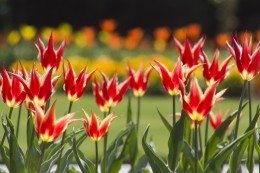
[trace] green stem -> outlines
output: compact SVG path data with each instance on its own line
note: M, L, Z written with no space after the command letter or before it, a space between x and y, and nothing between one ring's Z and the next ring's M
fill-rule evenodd
M20 122L21 114L22 106L19 106L18 115L17 123L16 132L16 137L18 141L19 131Z
M137 127L136 125L137 132L138 132L140 120L140 111L141 101L141 97L137 97L137 105L138 103L137 108Z
M176 105L175 100L176 96L174 94L172 98L173 114L173 127L175 125L176 121Z
M6 137L6 133L5 132L1 141L0 148L2 148L4 142ZM12 114L13 110L13 107L10 107L9 112L8 118L11 119Z
M251 124L252 118L252 103L251 98L250 85L250 80L248 83L248 95L249 103L248 101L249 107L249 124Z
M60 152L60 154L58 160L57 169L57 173L59 173L61 168L61 161L63 149L62 146L63 146L66 135L66 129L63 133L60 146L62 148ZM68 111L67 113L69 114L71 111L73 102L70 101Z
M98 173L98 141L95 141L96 157L96 173Z
M195 173L198 173L198 128L197 130L198 126L198 121L195 121L195 136L194 134L195 138L194 142L195 154Z
M206 121L205 134L205 140L204 145L206 146L208 138L208 131L209 119L209 115L207 115Z
M37 173L40 173L42 161L43 161L43 158L46 147L46 142L44 142L42 143L41 154L40 159L38 163Z
M199 130L199 138L200 150L201 155L203 152L202 139L201 130L201 126L200 125L198 126Z
M104 137L104 150L103 153L104 151L103 155L104 157L103 161L104 159L103 164L103 170L105 173L107 158L107 151L106 153L107 147L108 133L109 132L107 132ZM111 107L110 109L109 107L108 114L105 115L109 115L111 111Z
M235 129L234 140L237 138L238 133L239 123L241 111L242 104L244 95L245 94L246 86L248 82L245 80L244 83L242 91L240 98L240 100L238 110L238 115L237 116Z
M49 98L49 99L46 103L44 112L46 113L49 107L51 98Z
M35 133L35 129L32 129L30 142L29 144L27 143L28 148L27 152L28 151L25 163L25 168L27 168L28 163L30 159L30 157L31 149ZM30 111L31 107L31 101L28 105L27 116L27 120L28 118L27 123L27 135L28 133L28 127L31 126L30 121L31 123L30 119L32 118L31 113L31 109ZM28 140L28 135L27 138Z

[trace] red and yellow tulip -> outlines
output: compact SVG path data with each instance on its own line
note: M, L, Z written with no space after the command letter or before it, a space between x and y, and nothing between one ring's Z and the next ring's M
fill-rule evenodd
M130 83L130 81L131 77L127 78L125 81L120 84L118 84L118 80L117 73L114 73L114 74L113 78L109 81L107 77L104 73L100 72L102 76L103 80L102 86L100 91L100 86L96 79L95 80L92 85L93 87L93 91L94 95L96 98L96 102L102 112L108 112L109 110L109 108L111 108L115 106L122 100L123 96L126 92Z
M180 42L175 38L174 37L174 42L179 52L181 60L185 66L186 64L188 68L194 67L193 66L198 64L200 54L205 42L206 38L207 37L202 37L194 46L192 49L188 38L186 35L186 39L184 43L184 46L182 46Z
M231 46L227 41L226 45L227 43L227 48L231 54L234 58L236 62L237 68L243 80L251 81L259 72L260 70L260 41L256 47L256 48L253 52L252 38L252 36L248 42L247 34L245 34L243 44L242 42L242 46L239 45L238 39L236 35L235 34L232 38L233 49Z
M86 118L86 119L83 120L84 124L85 130L89 137L95 141L99 141L100 139L104 137L104 136L107 132L110 124L114 119L118 118L118 116L114 116L113 118L113 113L109 114L102 122L101 120L97 118L96 114L92 111L92 113L91 118L83 109L84 114Z
M210 123L214 130L216 130L221 123L225 120L228 115L230 111L231 110L227 110L223 116L222 113L218 108L215 114L212 112L210 112L209 117ZM229 126L228 126L227 130L231 127Z
M143 62L140 66L138 70L138 71L135 72L135 70L131 68L129 62L128 64L127 71L129 76L131 77L130 81L130 85L133 92L134 96L139 97L143 96L146 91L148 86L148 82L149 78L152 68L151 66L145 71L144 72L144 67Z
M191 120L196 121L203 121L204 119L211 110L215 103L223 98L221 98L221 97L227 89L222 90L216 94L215 95L216 90L216 86L217 87L219 83L217 82L207 88L204 94L203 94L201 89L196 78L194 77L193 76L190 87L190 92L187 96L185 93L185 86L180 80L181 92L181 96L182 106L185 111L188 115Z
M152 65L157 72L159 73L164 87L169 94L173 96L174 95L178 95L179 93L180 86L179 85L179 80L180 80L186 85L189 79L189 76L201 65L196 65L189 69L186 69L186 65L182 65L182 63L179 58L175 67L172 72L169 72L165 65L155 60L154 60L157 65L158 66Z
M2 98L4 103L8 105L11 108L16 108L20 106L26 98L26 93L23 88L23 86L20 81L16 78L12 77L12 79L10 78L8 73L6 70L4 64L2 67L2 76L0 76L0 85ZM13 73L17 75L18 75L19 71L17 66Z
M57 51L54 48L54 43L52 33L51 33L48 44L48 46L46 49L43 43L39 38L38 41L38 45L36 45L36 47L38 51L38 58L45 72L49 71L52 67L53 68L53 72L54 74L59 67L62 57L65 48L66 42L65 44L65 40L63 41Z
M88 68L88 66L85 66L85 68L81 70L81 71L77 78L76 78L74 69L73 68L70 62L67 59L68 63L68 69L66 69L65 65L63 65L64 77L64 89L66 93L66 95L69 101L74 102L78 100L83 95L87 85L93 75L96 70L91 71L89 74L86 73Z
M55 109L56 101L54 101L54 102L45 114L44 115L44 110L39 106L36 103L34 106L35 110L34 115L35 113L35 129L39 136L43 142L51 142L57 139L59 136L61 134L66 130L68 125L72 123L73 122L78 121L80 121L75 119L73 120L70 119L76 114L74 113L70 113L56 120L55 113Z
M42 75L39 74L34 64L30 74L31 74L30 78L24 79L25 75L21 76L17 74L13 73L11 73L15 79L16 79L21 82L27 95L27 96L31 102L33 102L34 106L36 104L42 107L42 109L45 105L45 104L49 99L54 92L54 87L60 77L61 76L57 76L52 79L52 73L53 69L52 68L47 72Z
M206 82L208 86L209 86L216 82L217 81L220 83L226 78L229 73L232 66L233 65L228 66L229 63L232 58L232 56L230 56L226 59L223 62L219 68L218 60L219 56L219 52L220 51L216 50L214 55L213 58L212 64L210 64L206 54L205 52L202 52L203 70L203 75Z

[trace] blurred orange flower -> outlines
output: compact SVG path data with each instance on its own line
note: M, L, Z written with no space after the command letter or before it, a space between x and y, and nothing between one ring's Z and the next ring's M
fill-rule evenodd
M104 19L106 20L102 20L100 23L100 27L103 31L110 32L114 31L117 26L117 24L116 20L112 19Z

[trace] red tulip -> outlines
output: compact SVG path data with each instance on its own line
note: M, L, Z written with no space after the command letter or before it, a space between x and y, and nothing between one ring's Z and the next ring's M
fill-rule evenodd
M101 91L100 88L99 83L95 80L92 86L93 86L93 91L95 98L96 96L96 101L100 109L104 112L108 112L109 108L111 108L115 106L122 100L123 96L126 92L128 88L130 81L131 77L127 78L125 81L118 85L118 80L117 73L114 74L113 78L109 81L105 74L101 72L100 72L102 76L103 80Z
M96 70L91 71L89 74L86 74L87 68L89 67L85 66L84 70L83 68L77 78L75 76L75 72L70 62L68 60L68 69L66 69L65 65L63 65L64 73L64 89L66 93L67 97L69 101L74 102L78 100L83 95L87 85L92 76Z
M210 64L206 54L204 53L206 52L202 52L203 70L203 75L206 82L208 86L209 86L216 82L217 81L220 83L224 80L229 73L232 66L233 65L228 66L229 63L232 57L230 56L226 59L224 61L219 68L218 60L219 56L219 52L217 49L216 51L213 58L212 64Z
M54 103L52 105L44 115L44 110L36 104L34 105L35 109L35 129L39 136L43 142L51 142L58 138L60 134L61 134L66 130L68 125L72 123L73 122L78 121L80 120L71 120L71 119L75 114L76 113L71 113L64 116L56 120L55 113L55 109L56 101L54 101Z
M1 85L0 83L1 89L1 93L3 101L6 104L10 107L15 108L19 107L23 102L26 98L26 93L23 88L23 86L18 79L13 77L11 80L3 64L2 69L2 75L4 76L0 76ZM13 73L18 75L18 69L17 67L14 71L15 72Z
M228 41L226 44L229 51L234 58L236 62L237 68L243 80L251 81L259 72L260 70L260 41L256 47L256 48L253 52L252 37L251 37L249 43L247 37L247 34L246 34L243 42L241 47L238 42L238 38L235 36L233 36L232 40L233 48L229 45Z
M84 114L86 118L86 119L83 120L84 124L85 130L89 137L95 141L99 141L100 139L104 137L104 136L107 132L110 124L114 119L118 118L118 116L114 116L113 118L113 113L109 114L102 122L101 120L97 118L96 114L92 111L92 113L91 118L83 109Z
M13 73L11 73L15 79L16 79L21 82L28 97L33 104L36 104L43 107L45 106L45 104L49 99L54 92L54 87L60 77L61 76L56 76L55 78L51 79L52 75L52 68L47 72L41 76L37 71L37 70L34 63L32 70L30 78L25 79L17 74Z
M215 112L217 113L215 114L212 112L210 112L209 117L210 123L214 130L216 130L221 123L225 120L228 115L230 110L227 110L223 116L222 117L222 113L219 109ZM231 127L229 126L228 126L227 130Z
M174 42L179 52L181 60L185 66L186 64L188 68L194 67L193 66L198 64L200 53L204 45L206 38L207 37L202 37L194 46L192 49L189 41L187 36L184 44L184 46L182 46L180 42L175 38L174 37Z
M201 64L193 66L192 68L188 69L187 70L185 65L182 65L182 63L179 58L178 60L175 67L172 72L169 72L167 68L162 64L159 62L155 60L154 60L157 65L157 66L152 65L157 72L159 73L164 87L169 94L173 96L174 95L178 95L179 93L180 86L179 85L179 80L180 80L186 85L189 79L189 77Z
M127 70L128 74L131 78L130 83L131 88L133 92L134 96L139 97L143 96L147 89L148 85L148 80L152 69L151 65L144 73L144 67L142 63L140 66L140 67L136 73L132 68L131 68L129 64L128 65Z
M207 88L204 94L203 94L201 89L196 78L194 77L193 77L191 82L190 89L190 93L187 95L185 95L185 88L184 84L180 81L181 91L181 96L182 106L186 113L187 113L191 120L196 121L200 121L204 120L204 119L210 111L216 102L222 99L221 96L225 93L226 89L220 91L219 93L215 94L217 85L220 83L216 82Z
M63 41L57 51L54 48L54 43L53 38L51 33L48 44L48 46L46 49L43 43L39 38L38 41L38 45L36 45L36 47L38 51L38 58L45 72L49 71L52 67L53 68L53 72L54 74L59 67L62 57L65 47L66 44L65 41Z

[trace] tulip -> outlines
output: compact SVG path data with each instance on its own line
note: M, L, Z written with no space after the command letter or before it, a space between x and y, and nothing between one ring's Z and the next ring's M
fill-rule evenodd
M34 105L36 104L44 108L46 103L54 92L54 87L60 77L61 76L56 76L55 78L51 79L52 75L52 68L47 72L41 76L37 71L35 65L34 63L30 78L25 79L21 76L17 74L13 73L11 73L15 79L16 77L16 79L21 82L28 97L30 101L34 103Z
M222 112L218 109L215 114L212 112L210 112L209 117L210 123L214 130L216 130L221 123L225 120L230 110L227 110L223 116L222 117ZM228 126L227 130L231 127L229 126Z
M76 114L74 113L70 113L56 120L55 113L55 111L56 99L51 106L46 113L47 114L44 114L44 110L39 106L36 104L34 105L35 109L35 129L39 136L43 142L51 142L57 139L62 132L66 130L69 124L79 120L71 120L71 118Z
M228 42L226 44L229 51L234 58L236 62L237 68L243 80L250 81L259 73L260 69L260 41L256 47L256 48L253 52L252 37L251 37L249 43L247 37L247 34L246 34L243 42L241 47L238 42L238 38L235 36L232 37L232 39L233 49L231 46Z
M53 72L54 74L59 67L62 57L65 48L66 42L65 44L65 40L63 41L57 51L56 49L55 51L54 47L54 43L52 34L51 34L49 39L48 46L46 49L43 43L39 38L38 41L38 45L36 45L36 47L38 51L38 58L45 72L49 71L52 67L53 68Z
M110 108L114 107L115 106L122 100L123 96L126 92L128 88L130 81L131 77L127 78L125 81L118 85L118 80L117 73L114 74L113 78L109 81L105 74L101 72L100 72L103 79L102 88L100 91L100 86L96 79L95 80L92 86L93 86L93 91L95 98L96 96L96 101L99 107L102 112L108 112Z
M230 56L226 59L223 62L219 68L219 64L218 66L219 51L217 49L216 51L213 58L212 64L210 64L206 54L204 53L206 52L202 52L203 70L203 75L206 82L208 86L209 86L216 82L217 80L220 84L229 74L230 70L232 67L232 65L228 66L229 63L232 58L232 56Z
M2 66L2 76L0 81L2 81L0 87L1 85L1 92L2 98L4 103L8 105L8 107L12 108L16 108L20 106L22 104L26 97L26 93L23 88L23 86L18 79L13 77L11 80L4 66ZM17 67L14 71L14 74L18 75L18 69Z
M199 121L203 121L206 116L210 111L216 102L217 102L222 99L221 97L224 93L227 90L225 89L222 90L216 94L215 95L216 89L219 83L217 82L207 88L204 94L203 94L201 89L196 78L194 77L193 76L191 83L190 89L190 93L187 95L185 95L185 88L184 84L180 81L181 91L181 99L183 108L191 120L201 122Z
M89 74L86 74L87 68L89 67L85 66L84 70L83 68L77 78L75 76L75 72L70 62L68 60L68 69L66 69L65 65L63 65L64 73L64 88L67 97L70 102L74 102L81 98L84 93L84 92L89 81L96 70L91 71Z
M120 116L115 116L113 117L114 114L112 113L110 114L102 121L99 120L94 112L92 110L91 118L83 109L84 114L86 118L86 119L83 120L84 124L85 130L89 137L94 141L98 141L104 137L108 130L108 128L111 122L115 119L119 117Z
M179 80L180 80L186 85L188 81L190 76L200 65L201 64L196 65L189 69L186 69L186 65L182 65L182 63L179 58L178 60L175 67L172 72L169 72L167 68L161 63L155 60L154 60L157 65L158 66L152 65L155 70L159 73L162 80L163 85L166 90L171 96L178 95L179 93L180 86L179 85Z
M139 97L143 96L147 89L148 85L148 81L150 74L152 70L152 67L149 67L144 73L144 66L142 63L139 69L135 72L130 66L130 64L128 64L127 70L128 74L131 78L130 83L131 88L133 92L134 96Z
M183 63L184 64L189 68L193 67L193 66L198 64L199 58L200 53L204 45L206 39L207 38L203 36L194 46L192 49L191 46L187 36L183 47L180 42L175 38L174 39L175 46L176 46L179 52L181 60Z

